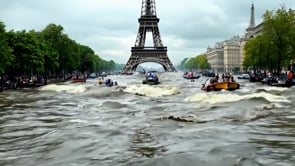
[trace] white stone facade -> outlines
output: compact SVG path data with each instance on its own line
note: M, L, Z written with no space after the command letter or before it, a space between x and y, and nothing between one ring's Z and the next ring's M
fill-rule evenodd
M216 43L214 48L208 48L206 53L205 53L207 56L208 62L215 73L222 73L227 72L231 73L233 72L235 68L240 68L240 38L239 36L235 36L228 40L224 40L226 41Z

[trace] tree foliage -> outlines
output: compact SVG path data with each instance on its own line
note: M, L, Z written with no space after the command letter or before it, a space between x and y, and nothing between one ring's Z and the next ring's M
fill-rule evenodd
M198 68L202 69L206 69L210 68L210 65L207 60L207 56L203 54L204 55L200 55L196 57L196 60Z
M251 40L246 43L245 47L245 51L244 68L252 67L258 69L265 69L272 70L281 71L282 67L288 66L295 58L295 51L294 53L295 45L293 40L295 37L295 16L294 11L290 10L286 10L283 6L281 8L275 11L266 11L262 18L264 18L262 32L260 35Z
M12 53L13 49L8 45L8 34L6 33L5 26L3 22L0 22L0 74L4 74L7 68L7 67L11 65L14 58L13 54Z
M12 77L19 75L50 75L61 76L67 73L83 72L98 72L114 70L117 64L113 61L107 61L101 58L89 47L78 43L66 34L64 34L64 29L61 25L50 24L43 29L42 31L38 32L32 30L28 32L24 30L20 31L13 31L6 32L4 23L0 22L0 74L6 74Z
M199 55L193 58L186 58L182 60L180 65L181 67L181 69L190 69L188 70L195 69L206 69L210 68L210 65L207 60L207 56L202 54L200 55Z

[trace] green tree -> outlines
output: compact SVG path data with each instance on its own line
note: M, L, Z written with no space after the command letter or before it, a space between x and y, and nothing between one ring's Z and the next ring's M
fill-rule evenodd
M8 36L6 32L4 23L2 22L0 22L0 58L0 74L4 74L7 70L7 67L11 65L14 58L13 53L12 55L13 49L9 46L8 41Z
M181 61L180 65L180 69L185 69L185 64L189 58L185 58Z
M190 70L194 68L197 68L197 63L196 58L191 58L189 59L188 59L184 65L185 70L186 69L190 69Z
M271 55L271 49L274 48L270 45L273 43L269 43L268 40L265 36L261 35L260 35L248 42L246 44L244 48L245 50L245 56L243 64L244 67L246 68L250 67L261 70L266 69L272 69L273 67L273 63L275 62L272 56Z
M30 75L42 73L44 72L44 57L42 53L41 48L42 48L40 43L36 36L36 35L34 31L26 32L24 29L23 31L19 31L15 32L11 31L9 33L9 43L10 45L13 49L13 53L15 57L13 64L9 69L11 75L15 75L19 74Z
M47 51L44 58L45 60L45 69L47 74L52 73L59 74L56 72L61 72L62 69L60 69L62 64L60 63L61 59L63 60L65 59L60 58L60 54L62 47L61 47L63 31L63 27L59 25L51 24L50 24L46 26L41 32L42 39L45 45Z
M81 54L80 53L79 46L75 41L71 39L65 34L63 34L61 38L61 42L59 46L59 48L62 48L59 51L59 64L61 64L58 69L58 71L62 71L65 75L65 73L70 73L78 67L79 67L80 62L80 58Z
M94 53L94 52L90 47L78 44L67 35L63 33L63 27L59 25L50 24L44 28L40 33L33 30L26 32L25 30L16 32L12 31L8 32L5 31L5 25L0 21L0 56L1 54L0 63L0 74L6 73L12 77L16 75L20 75L53 74L61 78L62 74L71 73L75 71L78 72L97 72L114 70L116 68L116 64L113 60L109 61L104 60Z
M207 56L203 54L202 54L200 55L199 55L193 58L186 58L181 61L181 68L184 69L190 69L190 70L194 68L197 69L195 68L202 69L206 69L210 68L210 65L207 60Z
M198 55L196 58L197 66L201 69L206 69L210 68L210 64L208 63L207 56L204 54L200 54L202 55Z
M281 71L282 67L285 67L289 65L291 61L295 59L294 51L295 45L293 40L295 37L295 16L292 10L288 11L283 7L275 11L266 11L263 16L264 20L261 34L253 39L247 42L244 48L245 52L245 56L243 64L245 68L252 67L260 70L265 69L272 70Z
M80 52L80 59L79 70L82 72L88 71L89 72L93 72L95 69L97 59L96 61L95 57L97 55L95 55L93 50L89 47L87 46L81 45L79 46Z

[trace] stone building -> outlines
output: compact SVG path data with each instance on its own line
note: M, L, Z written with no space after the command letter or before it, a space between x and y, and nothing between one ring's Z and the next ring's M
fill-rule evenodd
M239 70L240 70L240 40L241 40L239 36L235 36L228 40L224 41L224 72L231 73L235 72Z
M214 47L215 48L208 48L206 53L205 53L207 56L208 62L215 73L219 73L228 72L232 73L235 69L240 67L240 58L239 54L240 48L240 40L241 40L239 36L235 36L230 39L222 42L217 42Z
M235 36L228 40L226 40L222 42L217 42L213 48L208 47L206 54L208 59L208 63L210 63L211 67L215 73L220 73L227 72L231 73L236 71L243 72L244 72L248 69L244 69L243 67L244 51L244 47L247 41L259 34L262 28L262 23L257 26L255 25L254 4L252 4L251 8L251 12L249 24L248 28L246 28L246 31L243 37Z
M221 42L215 44L214 48L212 48L208 47L207 52L205 53L207 56L208 63L210 64L212 69L217 73L220 73L224 71L224 56L223 43Z

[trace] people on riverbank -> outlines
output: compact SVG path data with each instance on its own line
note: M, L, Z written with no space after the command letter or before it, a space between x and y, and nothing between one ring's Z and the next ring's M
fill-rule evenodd
M71 75L67 75L69 74L66 75L62 77L48 76L16 76L12 78L10 78L6 75L1 75L0 78L0 92L4 91L5 90L12 89L31 88L33 88L41 86L46 85L49 83L54 83L66 81L70 79L71 77Z
M288 73L287 79L288 77L287 81L288 86L289 85L293 85L294 73L292 70L288 72Z

